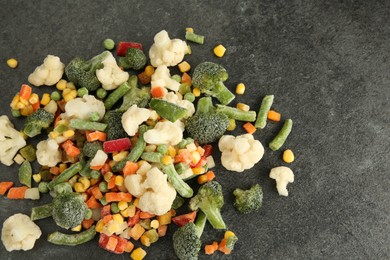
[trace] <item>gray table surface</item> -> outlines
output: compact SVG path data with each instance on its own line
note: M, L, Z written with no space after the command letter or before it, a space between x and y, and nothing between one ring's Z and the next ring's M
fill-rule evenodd
M303 0L215 1L97 1L10 1L0 0L0 85L1 99L0 114L10 115L9 102L35 67L39 65L47 54L58 55L65 64L77 55L88 58L103 51L102 40L108 37L116 41L129 40L142 42L148 51L157 32L165 28L172 37L184 38L185 27L192 27L206 38L204 45L191 44L194 53L186 58L193 65L206 60L220 62L229 72L228 86L233 90L237 83L244 82L247 87L246 95L237 97L233 103L244 102L257 110L264 95L275 94L274 109L281 112L283 119L292 118L295 126L282 151L273 152L266 146L280 128L280 124L269 123L265 129L254 134L266 147L264 158L253 168L243 173L228 172L218 165L215 169L218 181L223 185L226 203L221 211L229 228L240 238L232 255L227 256L217 253L210 257L201 253L200 259L390 259L389 149L390 145L389 128L390 108L389 104L390 66L390 1L307 1ZM37 221L43 233L32 251L8 253L0 243L0 259L52 259L61 256L71 259L129 259L128 255L113 255L99 248L96 240L73 248L51 245L46 240L46 235L58 229L50 219ZM246 188L255 183L260 183L264 191L264 205L259 213L246 215L239 215L232 206L232 192L235 187ZM292 148L297 158L290 166L295 174L295 182L288 187L290 194L287 198L278 196L274 181L267 177L271 167L282 165L281 155L284 148ZM0 196L0 224L12 214L20 212L30 215L30 208L50 200L45 195L42 201L10 201ZM149 259L176 259L171 244L173 226L167 236L147 249ZM7 167L0 164L0 181L17 180L17 166ZM207 226L202 238L205 244L220 239L224 233ZM227 47L227 54L221 59L214 57L211 50L218 42ZM13 56L21 63L15 71L7 67L6 60ZM12 122L20 129L23 120L12 118ZM240 124L235 134L244 133ZM220 163L218 151L215 160Z

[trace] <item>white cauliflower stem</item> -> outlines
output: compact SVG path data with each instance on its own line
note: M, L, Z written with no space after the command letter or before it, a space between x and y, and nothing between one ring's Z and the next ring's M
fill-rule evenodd
M141 124L145 121L152 115L152 111L148 109L144 108L140 108L136 105L132 105L122 116L121 122L124 129L129 136L134 136L137 132L140 124Z
M91 95L85 95L81 98L76 98L66 103L65 108L65 113L61 113L61 118L66 119L73 118L77 118L87 120L89 120L89 117L92 112L97 112L99 115L99 120L100 120L104 117L105 111L105 107L103 102L95 98L95 96Z
M38 66L34 71L34 72L29 75L28 80L32 85L39 86L44 85L51 86L55 84L61 79L64 72L65 65L61 62L59 57L52 55L48 55L44 60L42 65Z
M36 240L39 239L42 233L39 227L31 220L29 216L22 214L18 213L11 216L4 221L2 230L1 239L7 251L20 250L26 251L33 248Z
M107 90L111 90L115 89L120 85L128 80L129 76L128 72L126 72L120 69L114 57L110 51L106 58L101 63L105 66L101 69L96 70L96 75L98 79L102 84L102 87Z
M1 163L5 164L5 165L9 166L13 164L13 159L17 153L19 149L25 146L26 142L19 131L15 130L13 125L9 119L5 114L0 117L0 159Z
M182 140L184 128L183 128L182 124L178 123L173 123L169 121L165 121L163 122L158 122L153 129L149 130L144 133L144 139L147 143L152 144L158 145L163 144L172 145L176 145Z
M171 66L175 66L182 61L188 49L186 42L182 40L178 39L173 39L171 40L168 34L164 29L155 35L154 39L154 43L151 47L149 51L149 55L152 66L157 67L161 65Z
M125 179L125 186L129 192L134 196L139 198L139 202L138 207L143 211L148 212L152 214L160 215L164 214L170 210L173 202L176 196L176 190L169 184L167 180L167 176L157 168L153 167L148 171L144 174L137 173L137 174L128 175Z
M166 88L165 94L167 93L167 89L169 89L176 92L179 90L180 84L180 83L175 80L171 78L170 71L166 65L159 65L153 74L151 78L151 88L157 87L161 87Z
M246 134L235 137L231 135L225 135L220 138L218 145L220 150L222 154L221 159L222 165L228 170L239 172L243 172L244 170L252 168L256 163L260 161L264 153L264 149L260 141L254 139L253 135L249 134Z
M269 177L276 180L276 187L279 194L279 195L284 196L288 196L287 184L290 183L294 182L294 175L291 169L285 166L281 166L271 169L271 171Z
M57 142L53 139L48 139L42 141L38 143L37 148L36 154L38 163L43 166L53 167L54 166L62 160L62 155L60 149L59 151L59 146Z

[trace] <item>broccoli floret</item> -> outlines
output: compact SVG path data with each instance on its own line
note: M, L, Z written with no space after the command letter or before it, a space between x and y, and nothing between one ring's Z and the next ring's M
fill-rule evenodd
M146 64L147 59L146 56L143 51L137 48L128 48L126 52L126 53L125 57L120 57L118 63L119 66L124 68L125 69L131 69L138 70L143 68Z
M103 118L103 122L107 124L105 131L107 135L107 140L113 140L126 137L128 136L122 125L122 121L121 120L123 113L119 111L113 110L106 112L105 116Z
M194 260L198 259L198 255L201 248L201 242L200 238L203 232L206 220L205 214L199 210L197 216L195 223L190 222L176 230L173 236L173 244L174 250L176 254L180 260Z
M65 72L68 79L72 82L79 88L85 87L89 91L94 91L98 89L101 85L101 84L96 75L96 70L104 67L102 61L111 53L108 51L104 51L104 52L87 61L79 57L73 58L65 68Z
M93 158L97 152L99 150L103 150L103 146L102 142L98 141L94 141L92 142L85 142L83 147L82 150L84 155L90 158Z
M129 78L128 82L131 88L130 89L123 97L123 101L122 105L118 108L118 111L124 112L133 105L135 104L139 107L143 108L147 106L151 97L150 91L149 87L138 88L138 77L135 75L133 75Z
M198 191L197 195L192 198L189 203L190 210L196 210L201 209L205 213L206 217L211 225L216 229L225 229L226 226L221 215L220 211L224 203L224 200L222 191L222 187L219 183L215 181L211 181L201 186Z
M240 212L245 214L253 212L259 210L262 204L263 194L261 186L258 184L254 185L249 189L247 190L244 190L237 188L234 190L233 195L235 196L235 200L233 204L236 209Z
M226 130L229 125L229 118L223 113L217 112L214 106L213 106L211 97L204 97L198 100L196 113L191 117L187 119L185 123L185 127L189 135L196 140L201 144L205 144L213 142L217 140L224 134Z
M204 62L199 64L195 67L192 80L193 86L198 87L202 93L212 96L218 99L220 103L225 105L231 102L235 97L235 95L227 89L223 82L227 80L228 74L225 68L218 64L211 62Z
M61 194L57 196L53 199L53 207L52 216L56 224L61 227L67 229L72 228L81 224L84 218L88 208L86 204L83 199L82 195L74 192L70 192L72 193L67 193Z
M34 137L41 133L41 130L44 129L48 128L54 120L54 116L52 113L48 112L42 108L38 109L29 116L26 119L24 127L24 132L27 136L32 137Z

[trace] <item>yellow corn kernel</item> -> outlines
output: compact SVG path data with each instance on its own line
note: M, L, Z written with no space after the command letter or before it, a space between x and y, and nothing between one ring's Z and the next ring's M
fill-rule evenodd
M70 88L66 88L62 90L62 96L64 97L71 92L71 89Z
M157 146L152 144L150 144L146 146L144 150L146 152L154 152L157 148Z
M76 90L76 87L73 82L67 82L66 84L66 88L73 89L71 90Z
M75 227L71 228L71 230L77 232L81 231L82 225L81 224Z
M174 157L177 153L176 149L174 148L176 147L170 146L168 148L168 155L172 157Z
M67 103L68 102L71 100L75 99L77 96L77 91L75 90L71 90L70 92L65 95L64 94L64 99Z
M199 97L201 93L199 88L197 87L193 88L193 91L192 92L195 97Z
M120 213L124 218L128 218L129 216L129 214L128 209L124 209L126 210L121 210Z
M49 137L52 139L54 139L58 137L59 135L57 132L53 131L52 130L49 134Z
M16 109L22 109L26 107L27 106L23 103L19 101L16 105L15 108Z
M119 224L123 222L124 220L123 216L119 213L114 214L112 215L113 219L114 220L119 223Z
M182 73L187 72L191 69L191 65L186 61L184 61L178 64L179 69Z
M136 206L132 204L133 205L128 206L125 210L121 211L122 216L127 217L123 215L122 212L126 214L128 218L129 217L133 217L135 215L136 211Z
M16 59L12 58L11 58L7 60L7 65L11 68L16 68L18 65L18 61Z
M231 237L236 235L231 231L227 230L229 231L226 231L224 235L224 239L229 239L227 238Z
M250 109L250 107L246 104L242 103L238 103L236 106L236 108L237 108L243 111L249 111Z
M79 182L76 182L73 186L74 190L78 193L86 192L84 191L87 189L85 189L83 184Z
M140 241L142 244L143 245L147 247L149 247L151 244L149 237L144 234L143 234L140 239Z
M145 250L144 250L140 247L138 248L133 250L130 256L131 256L132 260L140 260L144 259L144 258L146 255L147 254Z
M109 181L113 175L113 173L112 172L108 172L104 174L104 179L106 182L110 182Z
M203 184L207 182L208 180L206 174L204 174L199 176L198 176L197 180L198 184L202 185Z
M137 199L134 199L133 204L136 208L137 207L139 203L139 198L135 198Z
M226 48L222 45L221 44L217 45L214 49L214 54L218 57L223 57L226 51Z
M17 109L16 106L18 104L20 97L18 94L16 95L15 95L10 104L10 107L13 109Z
M120 225L119 226L118 222L114 221L110 221L106 227L107 227L107 231L110 233L115 233L121 230Z
M127 156L129 152L127 151L122 151L114 155L113 156L113 160L116 162L118 162L122 160Z
M20 113L22 116L26 116L32 114L34 111L32 105L28 105L24 107L25 108L20 109Z
M127 209L128 207L128 203L125 201L120 201L119 203L118 201L118 206L119 210L122 210L120 211Z
M71 186L73 187L77 181L77 180L79 177L79 176L77 173L76 175L69 179L69 181L68 181Z
M39 97L38 94L35 93L31 94L31 95L28 101L29 101L30 104L34 104L38 102L39 101Z
M198 163L201 158L200 154L196 151L192 151L191 154L192 159L192 163L196 164L197 163Z
M33 174L32 176L33 180L37 183L41 182L42 177L39 173L37 174Z
M202 167L193 167L195 168L191 168L194 175L199 175L205 173L205 169Z
M161 163L165 165L167 165L173 163L173 160L171 156L167 155L166 155L161 159Z
M96 232L102 233L100 232L102 232L105 225L104 221L101 219L97 222L97 223L95 227Z
M117 175L115 178L115 185L118 186L123 186L124 184L124 177L121 175Z
M51 100L50 95L51 94L45 93L42 95L41 103L43 106L47 105L50 101Z
M93 178L90 179L91 186L93 186L98 183L100 182L100 175L99 177L95 179Z
M71 129L68 130L64 132L63 133L62 135L66 138L70 138L74 136L75 135L75 131Z
M194 29L190 27L187 27L186 30L186 32L194 33Z
M25 106L29 105L29 101L21 97L19 97L19 102L20 102L25 105L27 105Z
M152 76L155 70L153 66L149 65L145 67L145 72L146 76L150 76L148 77Z
M156 219L155 219L151 221L150 226L155 229L157 229L160 225L158 220Z
M78 179L78 183L79 182L83 185L85 190L89 188L90 186L90 180L86 177L81 177Z
M237 83L236 90L236 94L240 95L244 94L245 90L245 85L243 83L239 83L238 85Z
M65 88L66 90L67 85L66 87L67 81L63 79L61 79L61 80L57 82L56 87L58 90L63 91Z
M229 125L227 129L229 131L233 131L236 127L236 121L233 119L229 119Z
M111 168L117 163L116 161L112 160L108 162L110 163L109 164Z
M172 215L170 211L166 213L157 217L157 221L158 220L160 225L167 225L171 223L171 221Z
M67 165L66 163L61 163L59 166L59 170L61 174L64 170L66 170L68 166Z
M283 154L283 161L287 163L292 163L294 161L295 157L293 152L289 149L288 149L284 151Z

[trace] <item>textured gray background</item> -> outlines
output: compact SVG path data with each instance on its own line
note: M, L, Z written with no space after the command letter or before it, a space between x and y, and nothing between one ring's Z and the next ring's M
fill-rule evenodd
M277 196L274 181L267 178L271 167L282 165L281 151L273 152L267 148L262 161L249 171L242 173L228 172L217 166L217 179L223 186L227 201L222 211L228 227L237 233L240 239L232 256L222 256L219 252L209 258L202 254L201 259L390 259L389 192L389 100L390 40L389 1L284 1L280 0L256 1L158 1L66 1L59 3L52 1L8 1L0 0L0 78L1 100L0 114L10 114L9 102L22 83L26 83L28 76L47 54L58 55L65 64L74 56L90 57L102 51L101 41L108 36L116 41L129 40L142 42L147 51L152 43L154 34L165 28L172 37L184 38L184 27L194 27L198 33L205 35L206 41L203 46L192 45L193 55L185 57L192 65L207 60L220 62L231 73L227 84L232 90L239 81L247 85L246 94L233 102L245 102L257 111L262 97L267 94L275 94L274 108L282 113L284 118L293 118L294 129L284 148L289 147L296 153L296 160L291 166L296 175L296 181L289 186L290 196L286 198ZM0 259L53 259L61 255L76 259L129 259L128 255L116 256L99 248L96 240L81 246L70 248L51 245L45 241L47 234L58 229L50 219L37 222L44 234L32 251L8 253L0 244ZM258 214L239 215L232 206L232 190L236 187L246 188L257 182L261 183L264 191L264 206ZM12 214L19 212L30 214L30 208L49 200L46 195L42 201L11 201L0 197L0 223ZM148 259L175 259L171 244L172 227L168 235L148 249ZM255 133L255 137L266 146L280 128L279 124L269 123L266 129ZM17 168L0 165L0 180L16 180ZM208 225L202 239L207 243L221 238L223 232L214 230ZM223 43L227 48L226 56L218 60L210 51L216 43ZM6 59L15 56L21 64L16 70L8 69ZM22 120L12 119L18 128ZM244 133L240 129L235 134Z

